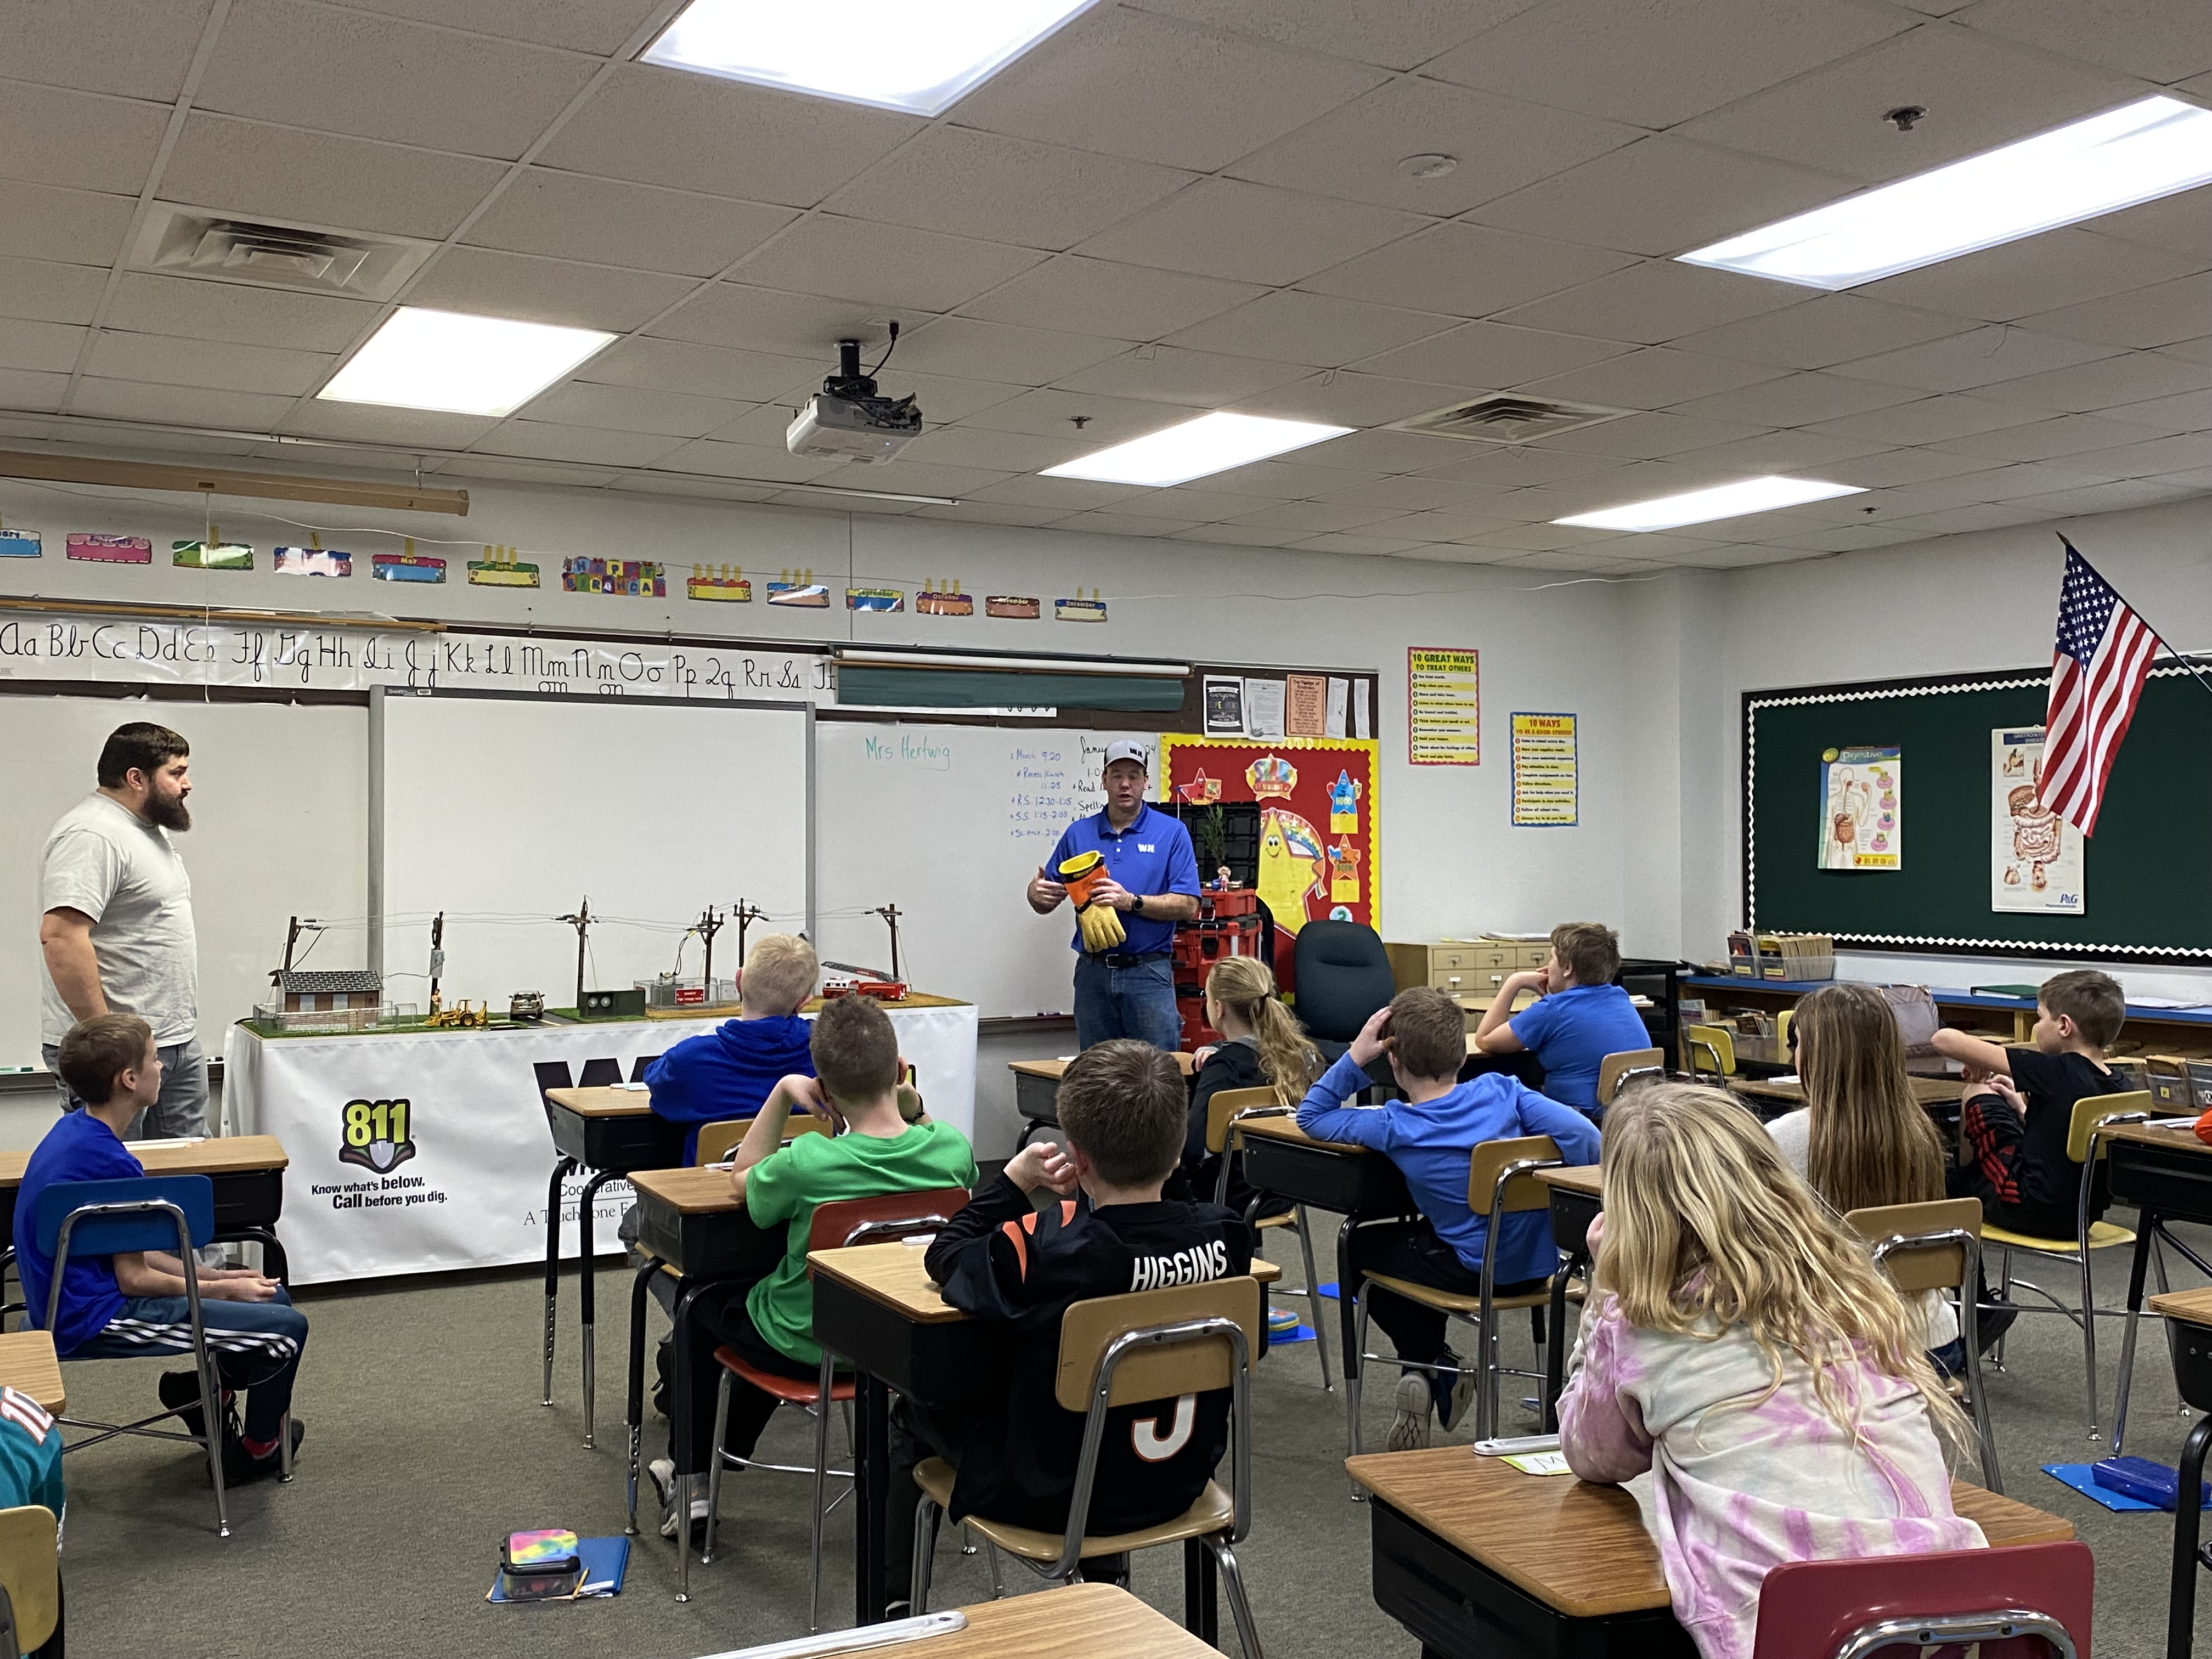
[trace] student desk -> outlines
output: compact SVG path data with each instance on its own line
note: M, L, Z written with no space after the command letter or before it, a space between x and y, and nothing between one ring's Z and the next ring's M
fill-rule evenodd
M264 1268L271 1278L287 1279L287 1255L273 1230L283 1212L284 1173L289 1163L284 1148L274 1135L241 1135L205 1139L187 1144L125 1143L149 1176L204 1175L210 1176L213 1192L216 1242L255 1242L264 1249ZM0 1249L10 1239L18 1194L31 1153L22 1151L0 1152Z
M1553 1275L1547 1328L1542 1417L1543 1432L1557 1431L1557 1401L1564 1383L1566 1290L1571 1276L1586 1272L1591 1263L1586 1235L1592 1222L1601 1212L1601 1170L1595 1164L1534 1170L1535 1179L1549 1189L1549 1206L1554 1244L1566 1257Z
M1418 1207L1396 1164L1386 1155L1358 1146L1316 1139L1298 1127L1293 1116L1249 1119L1241 1123L1246 1179L1252 1187L1343 1215L1337 1249L1340 1322L1345 1377L1351 1378L1358 1362L1356 1336L1356 1290L1348 1275L1347 1253L1352 1233L1364 1222L1418 1214Z
M1218 1650L1194 1637L1125 1590L1110 1585L1077 1583L962 1609L969 1620L964 1631L889 1648L848 1649L844 1653L878 1659L1219 1659Z
M948 1304L927 1276L923 1247L898 1242L810 1253L807 1258L813 1281L815 1335L823 1346L851 1364L855 1374L855 1624L881 1621L889 1462L888 1425L890 1390L930 1403L961 1401L998 1376L1013 1334L1008 1328L978 1322ZM1250 1274L1266 1285L1279 1278L1279 1268L1255 1258Z
M1802 1083L1794 1077L1758 1078L1740 1076L1730 1079L1731 1091L1739 1094L1754 1096L1763 1102L1772 1102L1793 1109L1806 1103ZM1966 1086L1960 1079L1911 1077L1907 1080L1915 1098L1924 1109L1955 1106L1963 1097Z
M1016 1144L1018 1152L1039 1131L1058 1128L1056 1098L1059 1083L1072 1061L1066 1058L1010 1061L1007 1066L1014 1079L1017 1111L1026 1121ZM1176 1051L1172 1055L1187 1080L1194 1074L1194 1057L1189 1052Z
M1347 1459L1348 1473L1370 1496L1374 1599L1422 1643L1425 1659L1695 1659L1696 1649L1674 1617L1658 1551L1629 1492L1564 1476L1531 1476L1457 1445ZM1956 1480L1951 1492L1957 1512L1978 1522L1992 1547L2064 1540L2075 1536L2070 1522Z
M544 1091L545 1115L557 1154L550 1181L546 1204L543 1406L552 1406L563 1184L579 1168L592 1170L577 1206L583 1443L587 1449L594 1446L596 1353L594 1245L592 1215L601 1189L609 1182L642 1170L680 1164L688 1127L653 1115L648 1091L615 1086L555 1088Z
M58 1362L51 1334L43 1329L27 1329L0 1336L0 1385L9 1386L31 1396L44 1409L58 1417L65 1408L66 1396Z
M2178 1389L2188 1406L2212 1413L2212 1287L2158 1296L2148 1305L2168 1322ZM2199 1571L2197 1546L2202 1521L2198 1505L2185 1502L2177 1508L2172 1544L2166 1653L2170 1659L2189 1659L2192 1646L2196 1582ZM2208 1446L2212 1446L2212 1414L2202 1417L2187 1437L2177 1470L2179 1492L2187 1493L2201 1482Z
M2206 1263L2166 1229L2173 1220L2212 1224L2212 1151L2187 1127L2165 1127L2141 1123L2115 1126L2103 1133L2112 1202L2136 1208L2138 1215L2126 1308L2127 1318L2115 1407L2112 1446L2116 1455L2123 1443L2146 1273L2154 1262L2154 1242L2161 1237L2201 1268ZM2161 1291L2166 1284L2163 1258L2155 1261ZM2153 1307L2178 1299L2160 1297Z

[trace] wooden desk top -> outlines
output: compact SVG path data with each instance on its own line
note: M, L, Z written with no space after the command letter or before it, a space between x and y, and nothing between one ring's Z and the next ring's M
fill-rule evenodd
M1042 1079L1056 1082L1060 1079L1072 1061L1067 1059L1057 1058L1008 1061L1008 1069L1015 1074ZM1171 1055L1186 1078L1194 1072L1194 1056L1188 1051L1174 1051Z
M1248 1138L1271 1139L1334 1153L1364 1156L1368 1149L1356 1145L1321 1140L1308 1134L1297 1126L1294 1116L1247 1119L1237 1126L1239 1132Z
M546 1097L580 1117L597 1118L650 1115L650 1091L615 1085L556 1088L545 1091Z
M924 1246L896 1241L808 1253L807 1261L811 1273L833 1279L917 1324L955 1323L969 1316L944 1302L939 1287L927 1276ZM1276 1282L1282 1274L1278 1265L1255 1258L1249 1273L1262 1285Z
M55 1348L50 1333L41 1329L28 1329L0 1335L0 1382L28 1395L50 1413L59 1414L64 1410L66 1397Z
M1589 1197L1600 1197L1601 1190L1601 1175L1599 1164L1540 1170L1533 1172L1534 1178L1547 1187Z
M1644 1529L1634 1497L1621 1488L1588 1484L1569 1476L1531 1476L1456 1444L1411 1452L1373 1454L1346 1460L1354 1481L1444 1540L1455 1549L1568 1617L1599 1617L1667 1607L1670 1600L1656 1545ZM1955 1511L1978 1522L1991 1546L2068 1540L2075 1535L2069 1522L1956 1480L1952 1493Z
M1079 1583L967 1607L968 1628L959 1632L887 1649L842 1650L845 1654L890 1655L897 1659L1096 1659L1106 1654L1115 1659L1219 1659L1216 1651L1126 1591L1108 1584Z
M1735 1077L1729 1079L1729 1087L1736 1092L1759 1095L1763 1097L1802 1105L1806 1098L1802 1083L1795 1079ZM1957 1079L1912 1077L1907 1079L1914 1097L1923 1107L1956 1102L1963 1098L1966 1085Z
M744 1206L734 1193L729 1170L713 1165L635 1171L628 1177L635 1190L647 1194L678 1214L686 1215L736 1212Z
M2150 1311L2163 1316L2194 1325L2212 1327L2212 1286L2191 1291L2162 1294L2150 1298L2147 1305Z
M270 1135L213 1137L188 1146L145 1146L142 1143L125 1143L149 1175L203 1174L211 1176L285 1170L289 1161L279 1139ZM0 1188L20 1186L31 1154L27 1151L0 1152Z
M2123 1140L2198 1154L2212 1154L2212 1148L2198 1139L2191 1127L2165 1127L2148 1123L2118 1125L2106 1131L2104 1138L2106 1141Z

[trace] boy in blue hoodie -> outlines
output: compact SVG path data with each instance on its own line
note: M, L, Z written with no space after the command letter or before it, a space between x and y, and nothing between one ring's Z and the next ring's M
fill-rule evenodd
M1482 1141L1548 1134L1572 1165L1595 1163L1601 1144L1589 1119L1501 1073L1455 1081L1465 1052L1464 1014L1443 991L1418 987L1402 992L1370 1019L1345 1054L1309 1092L1297 1112L1299 1127L1317 1139L1365 1146L1388 1154L1402 1171L1422 1213L1412 1221L1359 1227L1352 1235L1343 1290L1351 1297L1368 1274L1380 1273L1468 1296L1479 1294L1485 1250L1496 1248L1495 1294L1528 1294L1543 1288L1559 1263L1545 1212L1507 1215L1497 1241L1490 1239L1488 1215L1474 1213L1468 1203L1472 1152ZM1405 1361L1387 1446L1394 1452L1427 1445L1431 1407L1447 1431L1463 1417L1480 1376L1480 1364L1464 1367L1446 1343L1447 1316L1378 1287L1369 1296L1371 1312ZM1344 1104L1370 1083L1365 1066L1386 1053L1405 1098L1376 1109Z
M813 1077L809 1023L796 1012L813 994L820 972L816 952L803 937L781 933L766 936L753 945L740 975L742 1012L712 1031L686 1039L660 1055L644 1072L653 1112L665 1120L690 1126L683 1152L686 1166L696 1161L697 1128L705 1123L755 1117L781 1078L791 1073Z

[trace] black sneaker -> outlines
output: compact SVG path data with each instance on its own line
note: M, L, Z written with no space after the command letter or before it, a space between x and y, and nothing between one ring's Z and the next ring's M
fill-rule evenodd
M164 1408L176 1414L185 1432L200 1440L205 1437L205 1425L198 1374L192 1370L163 1373L157 1381L157 1395Z
M240 1438L234 1434L226 1432L222 1448L224 1481L227 1489L281 1475L283 1461L280 1449L273 1449L264 1456L255 1457L249 1454ZM305 1434L305 1424L295 1416L289 1422L291 1449L295 1457Z

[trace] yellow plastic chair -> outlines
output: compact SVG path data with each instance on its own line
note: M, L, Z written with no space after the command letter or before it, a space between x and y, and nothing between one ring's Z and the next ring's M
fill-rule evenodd
M1209 1098L1205 1145L1208 1152L1221 1158L1213 1198L1216 1204L1227 1204L1230 1153L1243 1150L1243 1137L1236 1124L1250 1117L1291 1115L1291 1109L1283 1103L1271 1087L1219 1091ZM1291 1228L1301 1242L1306 1289L1280 1293L1304 1296L1308 1302L1325 1391L1334 1391L1328 1344L1327 1328L1311 1241L1312 1234L1304 1204L1297 1202L1290 1212L1257 1218L1256 1230Z
M751 1118L718 1121L702 1125L698 1132L695 1164L704 1166L726 1161L752 1125ZM787 1119L783 1137L784 1145L805 1133L829 1133L829 1126L809 1114Z
M1794 1018L1794 1009L1784 1009L1778 1014L1776 1024L1776 1039L1779 1047L1786 1053L1788 1049L1791 1026Z
M2082 1166L2077 1204L2077 1231L2075 1238L2049 1238L2018 1233L1985 1221L1982 1232L1983 1242L2001 1250L1999 1296L2005 1296L2013 1285L2012 1257L2016 1253L2060 1261L2078 1270L2080 1286L2079 1309L2069 1308L2047 1290L2024 1279L2015 1282L2051 1303L2049 1308L2021 1308L2021 1312L2055 1311L2074 1320L2083 1334L2090 1440L2098 1440L2099 1386L2094 1327L2095 1308L2090 1263L2092 1251L2134 1244L2136 1232L2105 1221L2090 1222L2088 1212L2096 1164L2105 1155L2104 1130L2109 1124L2144 1121L2150 1116L2148 1091L2137 1091L2083 1098L2075 1103L2067 1143L2067 1157ZM1995 1355L2002 1369L2003 1342L2000 1339Z
M1683 1029L1692 1079L1702 1081L1709 1070L1717 1086L1726 1088L1726 1079L1736 1073L1736 1061L1733 1035L1727 1027L1711 1024L1689 1024ZM1700 1064L1701 1054L1706 1064Z
M1606 1055L1601 1061L1595 1093L1597 1103L1601 1109L1609 1107L1625 1085L1648 1079L1664 1079L1664 1051L1656 1047L1635 1051L1623 1051Z
M0 1648L8 1656L33 1653L52 1639L60 1621L58 1518L41 1506L28 1505L0 1510Z
M1961 1198L1853 1210L1844 1216L1845 1224L1869 1243L1875 1261L1909 1298L1933 1291L1954 1293L1966 1366L1966 1377L1947 1379L1948 1391L1968 1405L1977 1428L1984 1484L1991 1491L2002 1494L2002 1478L1981 1376L1978 1322L1966 1316L1979 1304L1980 1242L1985 1224L1978 1200Z

